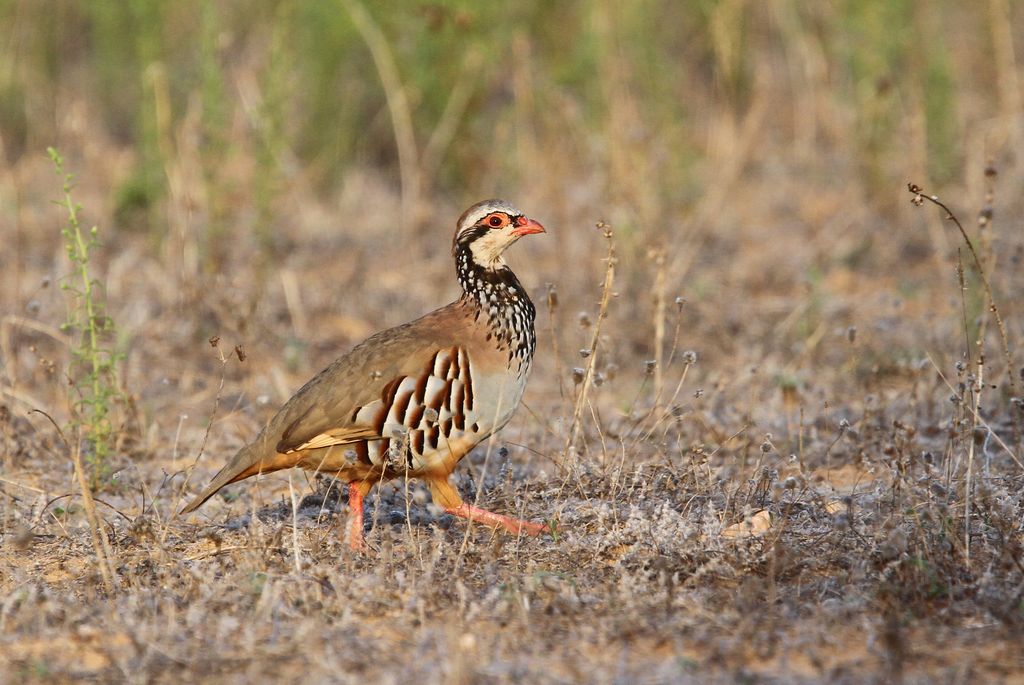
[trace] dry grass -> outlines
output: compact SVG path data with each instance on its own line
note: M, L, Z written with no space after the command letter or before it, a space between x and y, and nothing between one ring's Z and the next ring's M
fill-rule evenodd
M412 153L356 156L332 176L290 144L290 111L270 112L264 61L289 44L257 16L249 33L226 37L221 139L209 142L201 107L156 68L146 72L146 112L156 106L153 148L112 133L96 94L66 74L30 97L27 133L8 146L0 177L0 363L0 681L411 682L1021 682L1024 678L1024 468L1020 433L1024 272L1019 222L1024 186L1016 149L1021 104L992 85L1018 81L1012 48L1021 31L998 0L957 49L966 61L993 40L989 66L951 74L958 105L950 150L939 149L923 62L887 74L896 81L845 90L837 36L838 9L798 12L799 3L773 2L771 11L719 4L694 71L639 60L613 3L583 3L597 44L617 46L590 56L602 78L585 96L562 84L543 34L517 33L500 70L490 53L460 54L431 126L422 124L428 98L390 101L404 123L389 125L384 95L365 124L370 144L390 150L394 126ZM545 223L550 234L522 241L508 258L538 303L539 354L524 405L489 451L483 446L459 467L459 486L489 509L558 522L555 538L515 539L439 516L417 483L392 483L367 501L368 556L353 556L340 539L346 499L335 483L287 473L236 484L185 521L173 514L303 381L364 336L449 301L456 294L449 238L462 205L492 194L505 196ZM58 328L66 316L57 186L42 148L55 141L80 181L75 197L105 237L95 262L124 353L113 478L94 494L114 573L108 590L67 447L40 409L64 426L69 417L66 371L73 339ZM971 235L987 284L941 212L909 203L906 181L937 188ZM133 182L147 154L155 154L163 193L140 215L113 191ZM687 95L688 119L676 122L639 82L662 68ZM359 28L391 49L388 88L412 72L394 23ZM730 53L733 6L766 23L745 25L741 56ZM772 524L757 535L737 535L737 524L767 510ZM605 297L607 229L615 245L615 277ZM372 22L355 0L337 6ZM985 291L998 303L1002 334ZM914 30L932 31L923 12Z

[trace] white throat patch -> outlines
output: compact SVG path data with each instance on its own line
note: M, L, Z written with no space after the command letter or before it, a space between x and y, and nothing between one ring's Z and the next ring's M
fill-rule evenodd
M499 230L490 232L472 242L470 248L475 262L480 265L492 269L501 267L506 265L502 254L507 247L516 241L516 236L510 236L503 231Z

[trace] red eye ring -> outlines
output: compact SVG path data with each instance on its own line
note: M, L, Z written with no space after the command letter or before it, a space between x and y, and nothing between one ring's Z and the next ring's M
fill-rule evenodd
M489 216L488 222L490 226L495 228L500 227L505 223L500 216L496 215Z

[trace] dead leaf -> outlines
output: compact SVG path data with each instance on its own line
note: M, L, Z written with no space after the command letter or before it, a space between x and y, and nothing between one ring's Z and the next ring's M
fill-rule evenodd
M826 503L825 508L826 512L833 515L846 512L848 508L847 504L840 500L832 500Z
M722 530L721 535L728 538L737 538L758 537L763 535L769 531L771 527L771 514L766 510L760 510L743 521L726 527Z

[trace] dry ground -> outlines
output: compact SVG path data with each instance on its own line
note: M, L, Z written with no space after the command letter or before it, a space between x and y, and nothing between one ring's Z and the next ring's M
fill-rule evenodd
M65 354L58 330L64 295L42 280L60 277L54 212L22 231L20 291L30 293L5 320L3 546L0 552L0 658L7 681L248 681L501 682L1021 682L1023 478L1003 381L984 386L977 428L963 384L974 370L954 368L963 335L953 266L937 257L922 258L900 273L866 260L849 267L840 257L846 224L870 220L839 193L821 193L799 207L832 219L813 224L834 234L806 242L784 207L758 219L728 208L732 232L716 235L700 248L679 305L668 292L661 398L653 368L650 281L658 269L636 237L615 235L618 275L597 347L600 384L590 388L579 451L564 452L578 386L573 376L596 326L605 239L592 225L597 210L581 206L547 217L542 201L520 201L550 225L551 237L519 244L511 258L540 305L541 352L525 405L491 447L478 449L458 475L464 492L490 508L557 522L557 537L518 540L436 517L417 483L393 483L369 503L366 523L373 554L355 557L339 542L338 523L347 514L338 485L295 473L237 485L185 521L172 513L302 380L366 333L423 311L455 293L445 249L452 211L417 239L417 249L385 253L375 248L386 230L361 219L378 196L343 200L330 213L351 217L346 232L332 229L327 208L303 208L282 263L258 276L241 250L206 289L177 289L173 272L128 235L106 261L110 307L128 347L123 376L131 394L111 481L96 494L111 549L115 590L105 590L65 446L39 408L59 417L65 382L46 362ZM921 242L919 234L870 233L879 255ZM727 528L764 509L771 526L748 537ZM550 252L558 241L573 252L571 273ZM968 468L972 475L969 549L964 520ZM1001 288L1019 287L1020 274L1002 272ZM246 360L226 354L234 344L245 344Z
M662 125L625 71L617 72L613 39L598 93L567 94L521 33L507 76L488 71L449 151L459 167L403 206L384 105L377 103L366 137L335 182L319 163L258 159L259 88L276 44L258 26L224 43L225 152L204 140L196 91L160 93L157 69L142 98L177 97L156 135L163 193L143 221L113 195L137 174L143 152L110 121L70 60L49 90L26 88L23 149L1 148L0 199L0 681L406 683L1024 682L1024 472L1021 427L1024 256L1020 111L988 85L1017 73L988 58L988 32L955 49L991 69L956 60L958 122L964 122L944 194L976 241L1006 329L1009 360L971 255L937 207L913 207L905 182L929 183L925 104L879 79L865 102L845 99L842 63L816 33L838 10L822 9L792 41L764 21L749 47L750 78L732 90L693 54L672 87L686 94L689 119ZM372 554L354 556L338 539L347 499L336 484L295 472L234 485L186 520L173 514L303 381L367 335L444 304L457 294L449 248L455 218L471 201L503 194L548 227L548 234L519 242L508 258L538 305L539 352L523 407L495 440L464 460L457 477L464 494L495 510L556 523L556 536L519 540L438 516L417 483L390 483L370 498L365 523ZM86 225L99 224L101 244L92 261L123 351L114 454L95 496L103 537L89 525L70 456L78 442L70 421L68 363L78 337L61 330L69 306L58 187L41 132L52 133L76 177ZM617 260L605 318L599 316L608 241L595 223L609 221ZM872 97L901 115L870 121ZM890 135L877 146L864 119Z

